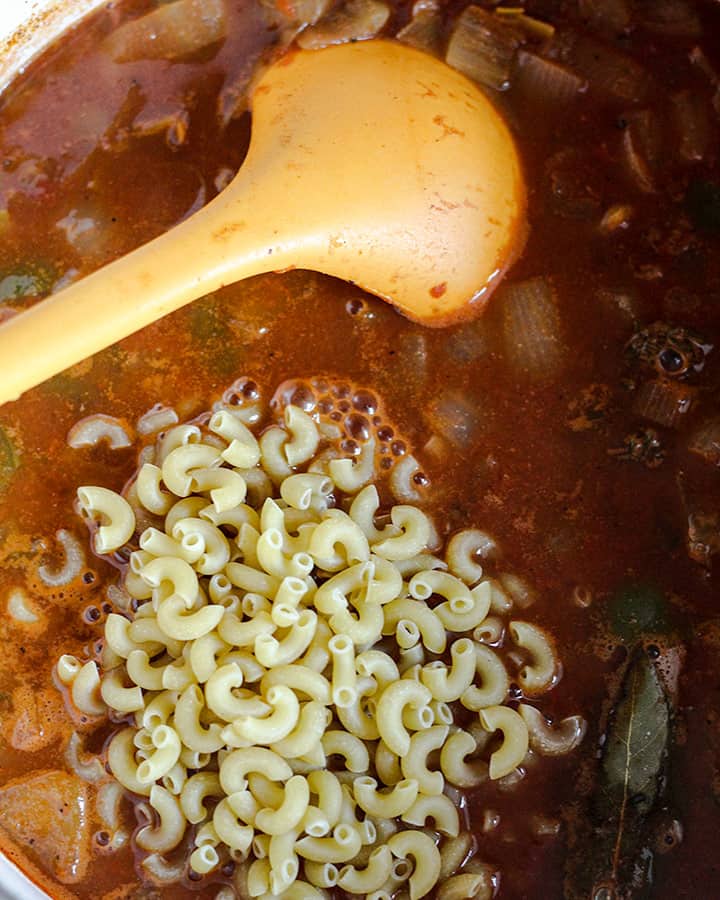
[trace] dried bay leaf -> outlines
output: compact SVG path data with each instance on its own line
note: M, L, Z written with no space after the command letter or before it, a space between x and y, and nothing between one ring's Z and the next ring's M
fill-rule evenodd
M662 803L671 730L671 707L654 659L641 645L634 651L622 682L618 698L609 720L593 793L582 823L575 826L568 862L564 896L569 900L629 899L643 897L650 886L652 872L654 829L651 816Z

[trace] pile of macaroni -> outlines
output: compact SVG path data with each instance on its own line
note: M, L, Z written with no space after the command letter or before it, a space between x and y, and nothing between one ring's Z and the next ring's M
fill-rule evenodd
M178 425L163 435L124 497L100 486L79 488L79 505L91 525L97 554L114 554L140 533L124 577L124 589L134 600L135 613L108 615L102 666L63 655L56 669L78 709L94 716L109 711L124 724L108 744L107 759L112 775L128 791L146 798L156 815L135 837L138 848L162 855L187 842L191 870L210 874L230 858L245 861L249 896L312 899L335 887L370 900L389 900L402 886L413 900L428 896L439 882L443 900L479 896L487 879L449 864L450 848L463 827L458 791L516 773L534 739L541 752L566 752L574 740L552 750L552 731L535 706L508 706L510 678L496 646L502 641L511 604L497 582L484 577L475 552L485 536L471 529L453 536L442 557L427 550L437 541L430 517L412 505L394 505L383 528L376 519L380 503L372 466L345 458L328 459L317 423L298 407L287 406L283 422L256 436L236 410L219 408L205 425ZM515 678L530 698L550 688L559 674L553 647L541 628L515 619L506 628L522 663ZM454 724L459 709L470 726Z

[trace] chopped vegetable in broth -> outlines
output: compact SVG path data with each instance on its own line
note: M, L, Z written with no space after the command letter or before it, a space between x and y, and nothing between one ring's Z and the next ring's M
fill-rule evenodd
M709 0L537 0L515 3L227 0L123 0L107 5L50 48L0 96L0 323L168 229L202 207L227 185L241 164L249 142L248 92L253 75L296 43L310 49L382 35L433 53L478 83L505 117L517 141L529 189L527 247L480 319L444 329L423 329L350 284L302 270L256 277L205 297L49 380L0 412L0 847L52 897L118 900L283 896L276 851L292 867L300 852L294 897L581 898L691 898L720 896L716 849L720 810L719 576L720 560L720 164L720 8ZM300 691L307 718L331 708L323 755L299 762L269 707L298 704L278 649L301 618L333 631L329 583L356 565L396 573L401 586L357 651L378 654L343 670L347 639L316 673L335 692L326 704ZM240 738L226 707L207 708L195 724L224 740L208 753L172 742L179 699L207 689L221 650L246 683L228 686L228 703L250 703ZM165 832L187 776L222 780L225 761L249 745L277 750L278 778L227 779L173 844ZM355 824L323 825L319 805L270 849L283 790L300 792L312 770L334 776ZM295 582L315 578L320 597L298 611L273 599L279 584L255 550L275 541L269 497L287 519ZM159 615L164 587L145 567L182 543L198 608ZM425 696L388 730L366 660L397 670L399 690ZM304 525L327 530L343 518L367 528L360 558L302 545ZM434 743L422 783L445 813L426 817L408 802L411 734ZM460 694L438 687L471 651L504 680L496 703L481 701L480 661ZM254 818L252 850L211 832L219 808ZM382 547L399 535L402 514L429 524L408 562ZM192 550L200 530L234 552L215 569ZM218 643L204 677L190 676L192 644L214 633ZM207 461L174 474L163 462L176 450L202 447ZM134 717L172 691L166 718L151 734ZM440 627L442 645L428 636L449 588L462 598ZM248 651L231 636L278 615ZM204 633L172 631L200 613L222 617ZM352 724L341 688L368 690ZM395 859L387 895L365 886ZM318 431L310 452L296 451L305 419ZM335 638L361 627L365 604L360 601ZM481 591L489 604L471 628L455 615L478 607ZM169 767L147 762L160 745L178 752ZM131 782L117 759L131 756L143 779ZM245 523L219 521L231 509L249 509ZM362 840L366 843L344 859L336 844ZM173 520L169 492L186 505ZM407 618L423 603L429 619Z

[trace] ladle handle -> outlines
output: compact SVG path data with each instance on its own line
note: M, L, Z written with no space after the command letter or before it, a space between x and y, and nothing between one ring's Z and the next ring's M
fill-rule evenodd
M172 230L14 317L0 327L0 404L17 398L25 391L186 304L233 281L284 266L281 258L268 254L268 235L249 230L239 241L232 222L253 221L226 203L222 195ZM238 200L236 193L232 205L239 208Z

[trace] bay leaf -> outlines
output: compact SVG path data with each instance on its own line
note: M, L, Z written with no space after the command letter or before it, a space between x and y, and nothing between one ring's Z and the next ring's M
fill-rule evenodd
M569 899L634 898L645 896L651 885L653 854L652 814L663 802L668 751L671 734L671 707L655 662L641 644L633 652L621 685L618 697L609 719L593 792L587 808L575 827L568 862L564 896Z

